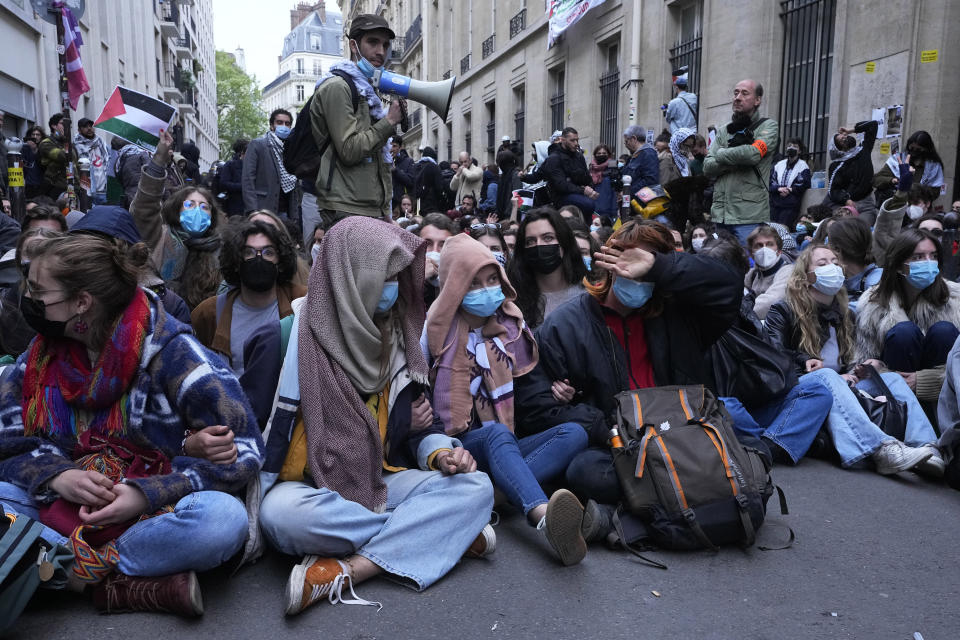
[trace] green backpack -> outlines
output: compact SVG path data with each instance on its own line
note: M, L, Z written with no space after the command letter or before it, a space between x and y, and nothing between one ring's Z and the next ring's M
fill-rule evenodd
M732 418L720 402L704 386L668 386L626 391L615 396L618 406L617 419L624 446L613 448L614 467L623 492L623 509L641 522L644 530L639 541L667 549L717 549L720 545L733 543L752 546L766 513L766 504L774 489L768 466L757 449L745 447L734 435Z
M42 537L45 527L28 516L0 512L0 635L12 628L15 622L41 583L47 588L62 589L66 583L66 573L73 561L73 551L59 544L51 543Z

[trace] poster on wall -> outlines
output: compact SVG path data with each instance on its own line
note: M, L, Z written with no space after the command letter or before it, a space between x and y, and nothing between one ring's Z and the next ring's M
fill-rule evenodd
M887 136L898 136L902 133L903 117L903 105L892 105L887 107L886 108L886 116L885 120L886 124L886 130L885 132Z
M886 108L878 108L874 107L871 111L871 120L876 121L878 125L877 139L881 139L886 137Z

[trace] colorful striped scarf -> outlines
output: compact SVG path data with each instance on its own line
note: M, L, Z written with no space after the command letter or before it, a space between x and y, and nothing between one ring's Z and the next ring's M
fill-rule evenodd
M78 411L92 412L90 423L82 426L81 431L92 430L96 433L114 435L126 433L129 389L137 372L144 339L149 329L150 309L146 295L138 288L133 299L117 322L96 363L90 363L85 346L80 342L67 338L47 338L39 334L31 346L27 357L23 388L23 420L25 435L44 434L55 435L78 434Z

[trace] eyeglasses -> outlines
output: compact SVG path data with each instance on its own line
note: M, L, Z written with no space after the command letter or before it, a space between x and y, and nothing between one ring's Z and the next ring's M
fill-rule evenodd
M190 199L183 201L183 209L191 209L195 207L199 207L201 211L208 212L210 211L210 205L205 202L200 202Z
M269 261L277 261L279 257L278 251L273 246L268 246L261 249L257 249L246 245L241 252L241 256L244 261L248 261L260 256Z
M475 223L470 225L470 230L480 230L486 228L496 230L500 230L500 225L497 223Z

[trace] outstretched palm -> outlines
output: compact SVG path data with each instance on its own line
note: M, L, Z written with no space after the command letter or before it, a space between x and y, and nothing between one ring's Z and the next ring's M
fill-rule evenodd
M636 247L624 250L609 246L605 246L595 254L596 265L608 270L618 276L630 279L639 280L649 272L654 263L655 256L652 252Z

